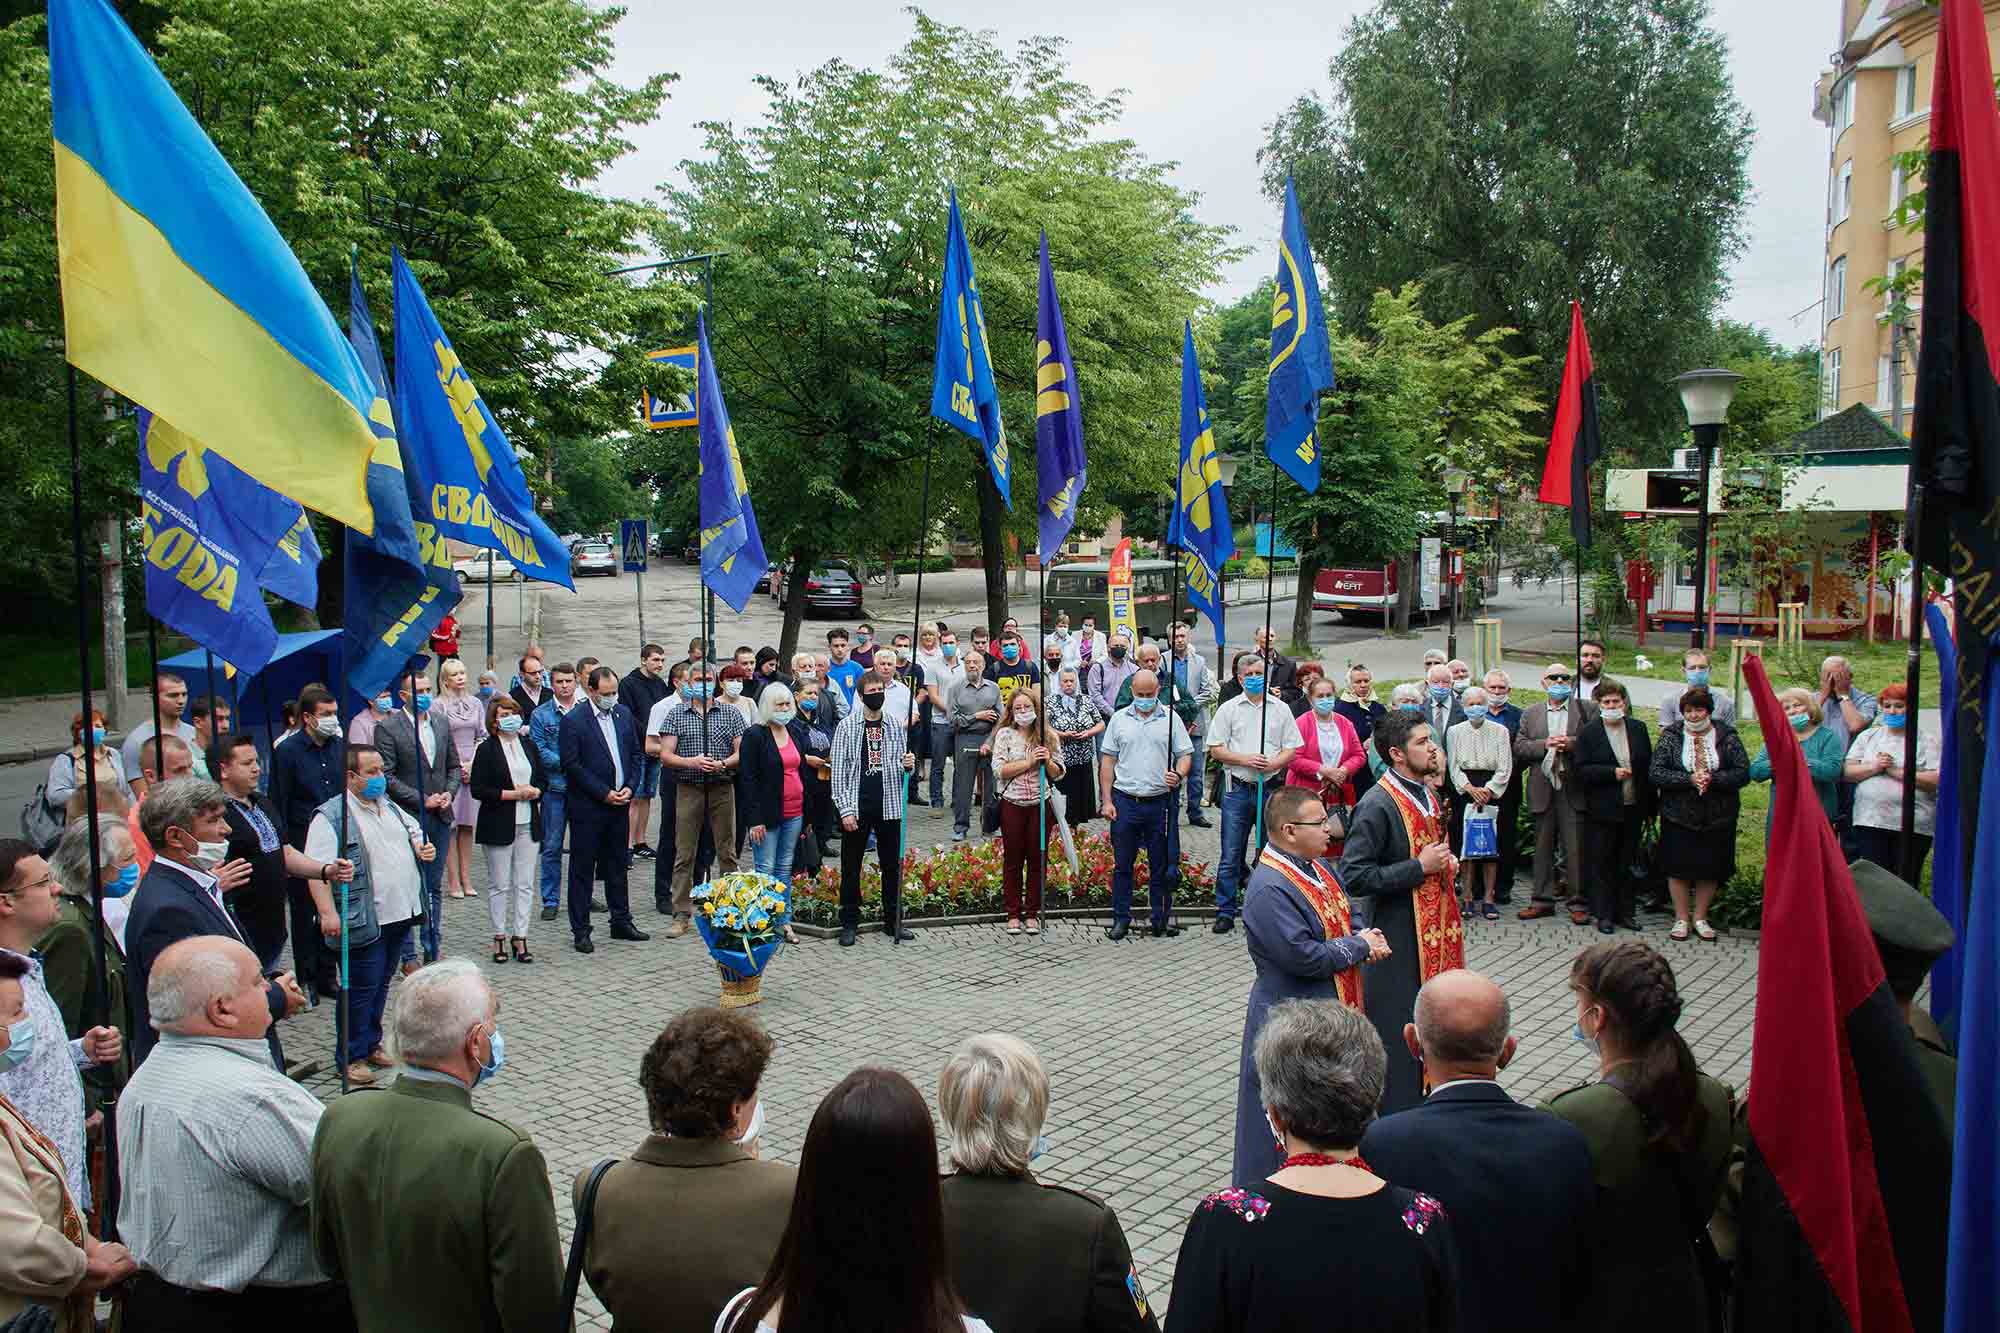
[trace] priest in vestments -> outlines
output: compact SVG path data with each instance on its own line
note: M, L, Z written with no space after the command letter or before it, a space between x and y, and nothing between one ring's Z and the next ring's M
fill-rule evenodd
M1417 1105L1423 1096L1421 1069L1402 1038L1404 1025L1412 1020L1417 991L1432 975L1465 966L1463 928L1453 887L1458 867L1448 845L1448 808L1426 778L1442 770L1443 757L1429 721L1420 713L1397 709L1377 724L1370 739L1389 768L1355 808L1337 873L1350 900L1364 901L1367 920L1384 935L1392 956L1371 970L1365 990L1365 1008L1388 1053L1388 1074L1381 1114L1388 1115Z
M1264 821L1268 841L1248 879L1242 912L1247 944L1257 973L1248 1002L1241 1052L1232 1180L1239 1187L1252 1188L1279 1169L1283 1162L1265 1113L1254 1058L1255 1042L1273 1005L1292 999L1337 999L1353 1008L1362 1009L1362 965L1387 956L1389 947L1378 930L1354 930L1348 902L1325 858L1330 842L1326 807L1313 788L1286 785L1267 800Z

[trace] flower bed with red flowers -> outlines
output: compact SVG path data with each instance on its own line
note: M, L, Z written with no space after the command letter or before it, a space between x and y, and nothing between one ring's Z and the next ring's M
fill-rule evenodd
M908 852L904 855L901 897L905 919L1004 914L1002 841L995 838L940 849ZM1051 834L1043 902L1045 911L1068 909L1109 910L1114 856L1109 834L1085 829L1076 834L1078 871L1072 872L1057 835ZM830 862L816 875L796 874L793 881L793 911L800 924L832 925L838 918L841 872ZM1185 906L1213 905L1215 876L1209 864L1183 854L1176 903ZM864 916L880 914L881 882L879 869L872 854L862 869L861 896ZM1143 851L1134 865L1134 902L1142 912L1150 879L1150 867Z

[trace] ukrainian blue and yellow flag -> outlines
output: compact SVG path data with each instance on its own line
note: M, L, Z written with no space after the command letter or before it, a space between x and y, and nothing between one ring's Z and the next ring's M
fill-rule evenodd
M705 317L698 316L697 385L699 448L700 564L702 582L740 615L768 566L740 457L706 335Z
M1086 482L1086 463L1076 373L1067 338L1044 231L1040 245L1040 280L1037 327L1037 381L1036 426L1039 514L1038 551L1041 568L1047 568L1069 536Z
M170 88L159 69L105 0L49 0L49 34L59 257L68 360L269 487L365 533L374 526L364 481L373 438L365 419L370 399L366 376L306 273L257 203Z
M1335 385L1328 328L1324 319L1313 261L1307 242L1295 189L1288 176L1273 308L1266 425L1266 448L1269 459L1309 493L1316 492L1320 479L1320 454L1316 431L1318 396Z
M468 376L415 277L398 249L392 255L396 326L394 420L417 501L416 513L449 537L504 553L524 577L555 583L574 590L569 553L538 514L515 451Z
M943 420L981 443L993 483L1011 512L1011 464L991 364L982 303L954 190L951 195L935 355L931 416Z
M1167 536L1168 548L1177 550L1189 604L1212 620L1218 644L1226 641L1222 572L1234 549L1233 528L1222 483L1219 462L1190 324L1184 322L1183 381L1180 428L1181 445L1176 484L1176 501Z

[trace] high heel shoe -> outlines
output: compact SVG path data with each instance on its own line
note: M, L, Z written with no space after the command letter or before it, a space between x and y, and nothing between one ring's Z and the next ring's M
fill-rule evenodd
M494 949L492 957L492 961L496 963L503 963L508 961L507 940L505 936L496 936Z
M524 937L514 937L512 941L513 962L526 964L534 961L527 946L527 942Z

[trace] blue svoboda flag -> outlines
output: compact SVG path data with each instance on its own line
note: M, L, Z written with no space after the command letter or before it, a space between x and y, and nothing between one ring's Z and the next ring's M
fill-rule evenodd
M462 594L444 541L432 523L418 521L390 404L386 367L357 268L351 265L348 340L364 365L375 395L367 418L377 441L367 480L369 498L377 517L374 535L350 532L346 544L343 645L349 688L370 699L401 675L411 658L425 652L431 630L459 603Z
M1040 244L1040 280L1037 323L1036 412L1037 471L1039 496L1039 562L1044 570L1053 561L1071 530L1086 481L1086 462L1075 368L1068 344L1044 231Z
M705 318L698 316L697 387L699 448L700 568L703 583L740 615L768 567L744 473L706 335Z
M277 631L261 595L260 574L272 561L303 515L298 503L274 492L142 407L137 415L147 609L149 613L242 671L255 673L268 664L277 644Z
M1168 546L1177 550L1189 604L1209 618L1214 626L1218 643L1226 642L1221 572L1233 553L1234 537L1211 424L1208 419L1203 386L1190 323L1184 324L1183 376L1180 430L1181 447L1176 485L1176 505L1169 527Z
M1321 305L1316 276L1293 183L1288 176L1273 306L1266 426L1266 455L1307 492L1316 492L1320 479L1320 456L1316 432L1318 395L1335 386L1330 340Z
M398 249L391 254L395 303L395 422L417 501L416 510L447 536L504 553L524 577L574 587L568 552L537 513L516 453L465 371L420 286Z
M1007 508L1011 511L1011 464L991 364L982 304L954 190L951 195L935 355L931 416L945 421L982 444L991 478Z

